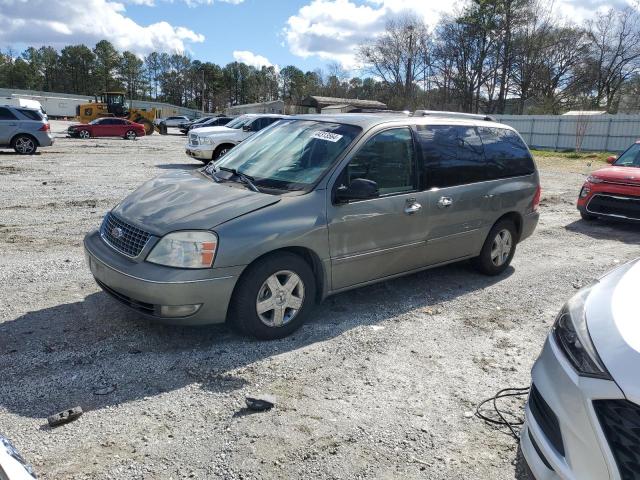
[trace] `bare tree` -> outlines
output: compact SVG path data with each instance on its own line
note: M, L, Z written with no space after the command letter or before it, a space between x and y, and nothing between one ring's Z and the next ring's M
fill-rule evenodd
M429 58L426 51L429 44L429 32L424 22L415 15L407 13L388 22L384 33L369 44L362 44L359 49L359 57L371 74L379 78L390 87L394 94L404 102L403 107L414 106L416 82L420 80L426 67L425 61Z

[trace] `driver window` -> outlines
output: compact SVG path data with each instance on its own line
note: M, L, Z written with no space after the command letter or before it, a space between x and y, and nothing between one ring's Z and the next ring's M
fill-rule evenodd
M382 132L369 139L351 160L346 169L347 181L349 185L353 179L360 178L371 180L377 183L380 195L387 195L397 193L408 192L416 190L416 180L413 141L409 128L397 128Z

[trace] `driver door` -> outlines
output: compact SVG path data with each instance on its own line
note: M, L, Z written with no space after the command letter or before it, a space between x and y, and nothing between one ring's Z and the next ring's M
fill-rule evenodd
M353 200L342 203L331 202L328 208L328 221L333 291L418 268L423 265L427 213L417 190L416 157L412 134L408 126L381 131L368 140L352 157L334 183L333 191L349 184L353 179L360 178L376 181L380 196L364 200Z

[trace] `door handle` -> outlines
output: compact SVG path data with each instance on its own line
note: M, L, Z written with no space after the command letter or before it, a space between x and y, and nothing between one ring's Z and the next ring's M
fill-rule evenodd
M404 211L405 214L411 215L418 212L422 209L422 205L418 202L409 200L406 205Z
M451 206L453 203L453 201L451 197L447 197L443 196L438 200L437 204L439 208L443 208Z

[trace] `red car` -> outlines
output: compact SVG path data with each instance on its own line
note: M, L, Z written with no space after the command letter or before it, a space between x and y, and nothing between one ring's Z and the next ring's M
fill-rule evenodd
M592 221L598 217L605 217L633 221L640 221L640 142L639 140L618 157L612 156L606 160L612 165L593 172L586 180L579 194L577 206L583 219Z
M105 117L107 118L99 118L92 121L87 124L79 124L73 125L68 128L68 134L71 136L86 139L92 137L120 137L132 140L139 136L145 136L145 131L144 126L140 124L132 122L126 119Z

